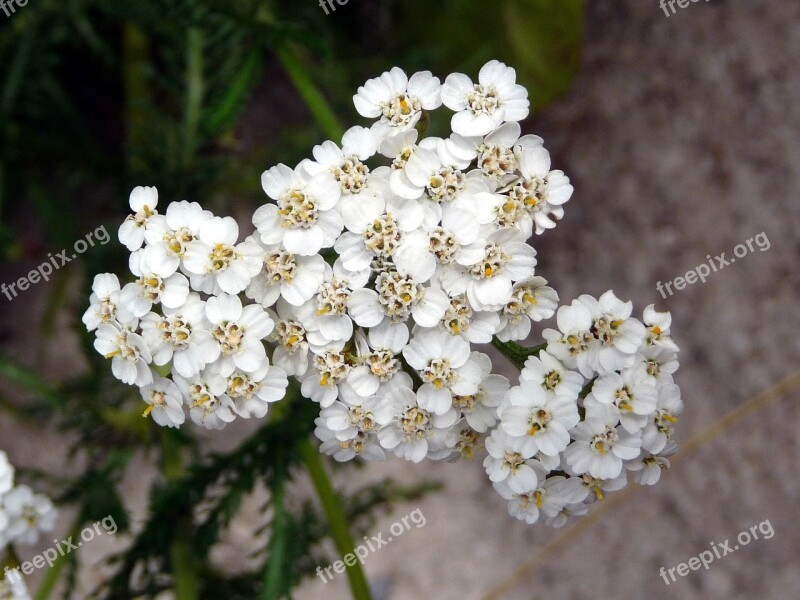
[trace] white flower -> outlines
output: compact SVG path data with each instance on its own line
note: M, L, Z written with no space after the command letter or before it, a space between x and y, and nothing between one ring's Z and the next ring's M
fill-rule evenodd
M333 348L312 355L311 366L301 384L301 391L304 396L320 404L322 408L329 406L339 397L339 384L346 384L346 379L352 367L344 353L339 350Z
M420 407L439 415L444 414L451 410L453 405L453 395L460 395L464 396L476 393L481 379L481 364L476 360L470 361L470 344L462 338L436 330L418 332L401 352L410 366L418 371L424 383L417 392Z
M191 292L184 305L176 309L164 308L164 317L150 312L141 319L142 336L151 351L153 362L160 366L168 364L172 360L174 372L188 378L195 376L208 364L216 361L220 353L220 347L210 332L210 325L205 315L206 303L201 300L198 294Z
M153 224L152 216L157 215L155 208L158 203L158 193L155 187L140 187L133 188L129 200L130 207L135 214L127 217L119 230L119 238L122 244L126 246L129 251L134 251L140 248L144 242L146 230Z
M252 373L236 370L227 377L227 390L226 395L233 401L237 415L245 418L262 418L267 414L269 403L275 402L284 398L288 383L287 375L282 369L272 366L266 363Z
M529 525L538 521L541 513L547 517L556 517L567 505L582 503L588 494L579 478L566 478L562 476L554 476L545 478L545 472L542 467L534 463L540 483L534 490L520 494L514 493L505 482L495 483L494 487L502 497L509 501L508 506L509 514L520 520L525 520Z
M31 600L31 597L23 580L18 571L14 574L6 572L5 577L0 580L0 599L5 600Z
M274 323L267 313L259 306L255 305L242 306L241 300L236 296L224 294L209 299L206 304L206 316L211 324L211 332L219 346L221 353L218 364L221 375L226 378L237 368L250 373L255 373L267 363L266 349L261 341L273 331Z
M363 86L359 87L353 99L356 109L360 115L369 118L379 118L379 131L384 135L413 128L419 120L423 110L433 110L441 106L441 87L440 80L428 71L418 72L408 78L405 72L397 66L375 78L367 81Z
M18 485L3 496L3 506L9 518L7 534L12 542L27 545L34 545L39 539L41 532L49 532L54 529L58 513L50 500L42 494L35 494L28 486Z
M353 321L348 312L356 292L349 280L337 277L329 266L325 265L324 279L312 299L296 309L297 318L304 328L308 339L311 344L320 347L326 346L331 342L344 342L350 339L353 333Z
M263 262L263 249L254 241L245 241L237 245L240 230L235 220L230 217L212 217L203 221L199 227L197 238L186 245L183 261L185 269L192 275L191 282L195 290L215 295L220 293L235 294L242 292L261 269Z
M620 301L610 289L597 299L587 295L579 296L578 301L589 309L592 317L591 333L596 340L589 344L587 352L578 356L577 365L584 376L590 377L593 372L601 374L623 369L634 363L636 353L644 340L646 330L642 323L631 317L632 303Z
M635 434L643 428L647 421L647 417L656 410L657 398L657 390L648 378L642 376L640 371L632 369L625 369L621 374L611 373L599 376L592 386L592 391L583 402L588 414L596 403L617 407L619 413L621 424L628 432Z
M653 453L661 453L671 440L673 433L673 427L683 410L680 388L671 382L658 386L658 399L655 412L649 420L642 433L642 446L644 450Z
M677 370L679 366L677 358L677 353L662 346L654 344L649 346L645 344L636 355L636 361L632 368L638 369L645 375L651 378L653 382L658 384L665 383L671 383L673 380L672 376Z
M332 174L328 172L320 172L309 179L305 179L301 170L293 170L282 163L264 172L262 176L262 185L268 196L278 203L261 206L253 215L253 221L265 245L282 244L287 251L302 256L316 255L323 248L332 247L342 228L342 219L336 208L341 195L341 188Z
M474 460L478 452L483 449L486 437L486 433L481 433L472 428L468 423L464 417L453 426L449 430L446 437L446 447L452 450L452 455L447 459L451 462L459 460Z
M543 337L548 341L547 352L559 360L568 368L573 369L578 366L578 357L584 354L594 339L590 330L592 326L592 313L585 305L575 300L568 306L561 306L556 313L558 330L548 329L543 330Z
M308 367L308 357L309 345L306 335L306 331L288 304L278 302L278 313L275 320L275 326L270 338L278 343L273 354L272 363L281 368L289 375L299 377L304 375Z
M499 408L500 428L510 435L521 438L521 452L526 456L532 456L538 452L548 456L555 456L564 451L571 441L569 432L580 420L576 398L548 392L535 382L522 380L519 386L512 387L509 394L509 404Z
M89 331L94 331L101 324L116 321L121 323L133 321L134 317L125 307L121 305L119 280L115 274L97 274L93 281L90 305L82 317L82 321Z
M185 302L190 290L189 280L180 273L173 274L165 279L147 270L148 265L143 261L144 251L140 250L131 255L129 263L132 272L137 277L136 281L125 285L120 292L119 299L121 316L129 322L128 314L136 318L140 318L149 312L155 304L161 304L165 307L172 308L178 308Z
M381 460L385 459L385 453L378 441L377 434L373 433L358 432L352 439L342 441L336 437L336 433L328 428L324 419L320 417L315 420L316 427L314 432L316 437L321 441L320 450L323 454L330 455L338 462L345 462L359 456L367 460Z
M143 260L145 261L149 270L163 278L168 277L177 271L185 254L188 244L197 239L202 224L213 217L211 212L203 209L198 203L183 201L170 203L164 218L153 220L152 226L148 228L146 237L148 242Z
M97 338L94 343L94 348L108 359L112 359L112 373L124 383L140 386L146 385L152 382L153 375L149 365L152 359L150 351L142 337L134 332L131 325L125 326L115 322L100 325L97 330Z
M522 494L535 490L539 482L539 475L547 471L539 461L532 459L521 452L519 441L498 427L493 430L485 443L488 454L483 463L490 480L494 483L505 482L513 493Z
M397 386L389 389L381 401L387 406L379 408L376 417L383 426L378 433L378 438L382 447L393 451L399 457L412 462L421 462L426 456L439 454L444 450L445 455L451 454L446 445L447 430L457 422L457 412L452 409L438 415L422 408L417 401L417 396L409 387Z
M468 76L458 73L450 74L443 85L441 92L442 101L450 110L458 111L451 120L451 125L454 132L466 136L486 135L505 121L512 122L523 120L528 116L529 106L527 90L516 83L516 71L495 59L483 65L479 73L479 84L474 84Z
M402 368L400 360L396 355L403 347L388 348L380 347L370 348L364 333L359 331L355 337L357 355L356 360L358 364L351 369L347 377L347 381L350 387L361 397L367 397L376 393L382 383L390 381Z
M656 312L652 303L645 308L643 316L643 321L647 329L646 345L649 346L655 345L676 353L680 350L670 336L671 316L670 312Z
M500 321L497 332L497 336L501 341L522 340L526 339L531 331L532 321L537 322L552 317L558 307L559 296L553 288L547 286L547 281L541 277L535 276L516 283L513 288L511 300L503 307L499 317Z
M331 173L340 186L343 196L359 194L366 187L370 174L370 169L363 163L377 152L378 140L371 129L355 126L346 131L343 136L341 150L333 141L327 141L320 145L314 147L312 152L315 160L306 159L300 163L299 167L309 179L321 172L327 171Z
M0 497L7 492L13 487L15 471L12 465L11 465L5 452L0 450Z
M635 459L639 454L641 443L641 437L629 433L619 426L618 414L615 407L602 404L598 404L591 414L570 432L575 441L565 451L566 462L578 474L587 473L594 477L602 479L614 479L622 473L623 460Z
M264 247L263 266L261 272L252 279L245 291L247 297L256 301L266 308L272 306L281 296L291 305L300 306L311 298L323 282L326 266L324 259L320 255L306 256L297 256L282 249L277 245Z
M450 296L450 302L443 317L439 323L439 328L453 335L458 335L473 343L490 343L500 323L500 319L496 312L490 311L474 311L468 301L465 294Z
M470 360L478 367L480 380L477 389L474 393L461 395L455 394L452 399L452 405L465 419L470 428L479 433L485 433L497 423L497 408L509 390L510 384L507 378L501 375L491 374L492 364L489 356L481 353L473 352Z
M148 405L143 414L144 418L150 415L159 426L178 427L185 422L185 413L183 407L183 397L179 388L172 380L158 376L151 384L141 387L140 391L143 399Z
M234 402L225 393L228 387L226 379L213 369L208 369L190 378L184 378L178 375L174 376L175 383L179 388L188 407L193 422L209 429L220 430L237 417Z
M636 473L636 481L641 485L654 485L659 481L662 470L670 468L670 462L666 457L674 454L677 450L677 445L673 442L669 442L669 444L657 455L645 451L635 460L625 465L627 469Z
M443 274L441 281L444 288L450 295L465 293L472 307L477 310L499 310L512 299L514 282L532 277L536 263L536 251L526 244L520 232L512 229L494 231L486 239L483 255L477 263L467 268L463 268Z
M567 397L576 400L583 386L584 379L579 373L566 369L563 364L545 350L541 350L537 355L528 358L520 374L520 381L525 381L533 383L539 386L546 392Z
M360 399L360 404L355 406L344 402L336 401L328 407L323 408L320 412L320 417L326 428L333 432L336 438L341 441L346 441L354 439L361 434L371 435L377 433L381 426L378 421L388 422L392 417L391 408L388 403L382 402L379 396L372 396L367 398ZM379 411L383 411L382 415Z
M404 276L395 271L386 271L378 274L375 283L375 290L364 288L353 291L349 304L349 312L354 321L361 327L370 327L379 332L394 327L406 328L405 322L411 317L421 327L435 327L444 315L449 303L447 295L437 287L427 287L408 276Z

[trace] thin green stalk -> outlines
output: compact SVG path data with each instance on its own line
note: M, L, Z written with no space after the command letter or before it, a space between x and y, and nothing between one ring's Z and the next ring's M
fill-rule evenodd
M546 342L531 348L527 348L513 342L502 342L495 337L492 341L493 346L520 370L524 367L525 363L530 356L537 356L541 350L544 350L547 346Z
M340 141L344 131L335 114L326 100L314 83L303 65L292 48L288 45L283 45L275 50L277 57L281 63L290 79L315 119L322 129L326 136L335 141Z
M352 537L349 531L344 511L339 498L334 490L326 472L319 451L306 439L299 448L304 463L309 473L323 507L327 516L333 539L340 556L353 552L355 545ZM356 561L353 566L346 567L349 582L354 600L371 600L371 593L359 561Z

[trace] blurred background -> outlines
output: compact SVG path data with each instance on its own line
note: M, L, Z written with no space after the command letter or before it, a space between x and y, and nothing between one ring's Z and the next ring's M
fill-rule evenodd
M353 513L358 529L375 535L418 507L427 521L368 558L365 568L377 600L644 598L789 600L800 597L798 502L800 498L799 378L800 136L800 5L772 0L754 4L721 0L691 3L668 17L657 1L500 0L492 3L458 0L350 1L321 6L314 1L212 0L32 0L8 17L0 14L0 282L10 283L102 225L115 237L133 185L157 185L163 203L187 198L248 225L253 211L264 202L259 174L276 163L296 164L338 122L363 125L350 100L358 85L395 65L444 76L455 69L473 75L491 57L515 66L535 109L522 128L543 137L557 167L569 174L576 191L557 230L533 241L540 257L538 269L568 302L581 293L599 294L608 289L633 300L638 314L649 302L673 313L673 336L682 348L678 376L686 404L677 437L683 448L657 487L627 489L560 531L511 519L478 463L411 464L398 461L333 471L337 489L375 491L353 507L371 508L367 521ZM197 459L211 452L229 452L257 430L259 423L238 424L221 435L191 427L166 436L141 423L135 390L115 383L80 325L93 273L125 271L126 252L115 240L95 247L11 301L0 295L0 444L26 479L68 504L58 533L66 534L72 522L115 514L128 532L99 541L69 560L57 590L84 599L111 570L103 557L124 550L147 519L151 485L168 477L170 450L181 449ZM202 598L249 598L244 576L260 562L254 553L268 542L260 509L267 491L257 484L212 551L213 572L203 572ZM775 537L757 541L668 586L658 574L767 519ZM763 232L770 242L708 278L664 299L655 287ZM349 598L346 576L325 585L311 576L293 594L299 600ZM299 513L310 486L298 473L291 494ZM301 563L295 575L331 561ZM322 94L332 111L321 110L313 94ZM498 355L495 368L515 377ZM391 472L397 488L380 483Z

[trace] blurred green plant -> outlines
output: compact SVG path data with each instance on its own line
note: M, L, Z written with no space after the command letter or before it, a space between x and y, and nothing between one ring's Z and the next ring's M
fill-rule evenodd
M540 109L566 90L578 69L582 36L582 0L500 0L490 5L452 0L351 3L327 17L315 2L255 0L36 0L1 25L0 48L0 259L15 260L62 248L101 223L113 231L127 212L127 193L134 184L157 185L162 197L200 199L210 208L226 212L243 205L250 214L262 202L259 175L269 164L299 160L319 140L341 136L337 114L353 115L351 95L362 81L396 64L408 69L475 71L486 59L498 57L516 66L522 83L532 90L532 109ZM115 575L95 592L97 597L126 600L172 590L176 598L291 598L291 591L320 564L332 563L320 542L330 535L341 555L353 548L349 529L366 534L378 510L437 488L427 481L407 489L389 480L344 494L333 489L320 456L309 440L317 407L293 389L260 430L228 454L204 455L190 429L162 431L140 417L140 399L111 377L105 361L94 352L89 335L79 331L88 365L86 373L55 386L8 357L0 358L0 378L26 393L24 400L1 398L0 407L15 417L40 425L49 421L70 434L69 456L88 465L77 479L30 473L48 480L62 502L78 508L74 529L110 515L133 539L126 553L114 557ZM253 556L260 567L233 576L213 564L210 552L257 483L271 491L260 532L270 541ZM128 508L117 490L135 455L145 451L163 475L151 486L147 522L131 531ZM74 593L79 557L69 554L48 572L35 598L46 599L60 586L63 599ZM125 257L114 244L95 248L81 259L89 272L121 272ZM57 312L67 306L65 272L53 283L40 334L48 344ZM295 478L308 471L321 501L287 502ZM359 567L347 570L355 599L370 598ZM268 128L253 135L254 121Z

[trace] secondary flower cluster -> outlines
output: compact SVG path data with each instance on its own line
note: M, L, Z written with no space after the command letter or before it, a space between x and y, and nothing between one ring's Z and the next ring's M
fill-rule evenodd
M518 383L503 400L498 411L499 424L485 443L489 454L483 464L496 489L509 503L509 513L531 524L543 516L549 525L562 526L569 516L585 514L589 504L603 499L604 492L619 490L627 484L627 471L635 471L638 484L653 485L659 480L661 469L670 466L667 457L676 451L672 428L683 408L680 392L671 375L678 369L677 347L669 336L670 313L658 313L651 304L644 311L644 323L631 316L632 304L619 301L610 290L598 299L585 295L557 311L558 330L544 330L547 346L526 361Z
M51 501L44 495L34 493L27 485L15 484L15 472L5 453L0 450L0 557L10 544L20 544L29 545L37 543L42 532L48 532L54 529L57 517L57 512ZM26 600L30 598L24 584L19 577L8 576L0 579L0 599L17 600Z
M235 220L216 216L195 203L175 202L159 215L156 189L137 187L130 196L131 213L118 232L121 241L131 252L130 269L136 280L123 286L113 274L97 275L84 324L97 332L96 349L112 361L112 371L120 380L139 387L149 415L160 425L180 426L188 416L199 425L219 430L236 418L265 417L269 403L284 398L289 376L297 378L303 395L321 405L316 431L322 451L341 461L355 458L382 459L388 451L413 461L474 456L489 435L489 449L502 447L513 435L500 426L510 398L522 395L506 378L492 373L490 356L472 349L474 344L523 340L531 333L532 323L555 315L559 295L535 272L536 254L528 239L556 226L573 191L566 175L553 169L541 137L521 134L519 122L528 115L527 91L516 83L515 69L493 60L481 69L477 84L463 74L451 74L443 83L428 71L408 76L397 67L365 83L353 98L358 113L374 120L370 127L352 126L338 143L326 140L294 168L281 164L264 171L261 184L270 201L253 213L254 233L242 240ZM565 333L564 341L553 341L546 360L581 370L567 377L575 416L586 408L577 401L581 383L597 372L614 373L632 366L645 326L625 316L605 312L623 310L604 296L599 301L580 298L591 315L588 338L572 342L578 331ZM545 460L536 445L526 444L521 470L557 469L558 449ZM448 137L424 136L431 113L443 105L453 111ZM525 478L528 486L547 481L544 475ZM517 493L540 493L514 485ZM570 433L579 421L565 425Z

